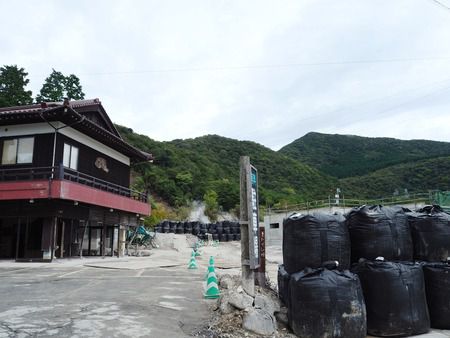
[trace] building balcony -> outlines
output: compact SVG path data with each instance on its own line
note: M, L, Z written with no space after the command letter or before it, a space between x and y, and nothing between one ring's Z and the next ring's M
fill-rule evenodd
M142 215L150 215L150 207L147 200L147 195L122 186L93 177L68 168L62 167L36 167L15 169L0 169L0 200L12 200L57 199L72 200L77 203L85 203L134 213Z

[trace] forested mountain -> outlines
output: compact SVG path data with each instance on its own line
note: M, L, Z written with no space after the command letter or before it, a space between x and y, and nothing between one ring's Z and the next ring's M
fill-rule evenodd
M193 139L181 140L175 140L168 142L157 142L143 135L138 135L128 128L117 126L120 133L128 142L142 150L152 153L155 158L155 163L135 165L135 170L139 175L137 183L173 205L182 205L192 199L202 199L207 190L213 190L217 193L219 204L226 210L235 207L239 202L239 159L241 155L249 155L252 163L259 169L260 199L260 205L273 205L279 203L295 203L313 199L324 198L337 186L337 180L321 173L315 169L254 142L236 140L214 135L209 135Z
M404 141L395 139L309 133L277 152L254 142L236 140L214 135L209 135L192 139L159 142L135 133L129 128L117 126L120 133L127 141L142 150L154 154L155 164L138 164L133 167L136 173L135 183L137 187L143 190L147 189L154 195L174 206L182 206L195 199L202 200L206 192L215 191L218 203L225 211L234 208L239 202L239 156L249 155L253 164L258 168L260 176L260 204L264 206L277 206L327 198L339 187L347 198L372 198L387 197L397 194L423 192L434 189L446 190L450 188L450 143L420 140Z
M365 175L376 170L397 164L442 156L450 156L450 143L422 140L413 140L407 141L390 138L373 138L348 135L334 135L311 132L280 149L279 152L313 167L331 176L340 178Z
M359 198L367 198L388 197L398 193L400 195L405 194L405 188L408 194L413 194L417 192L426 192L430 190L450 190L450 156L416 161L396 165L375 171L369 174L363 176L346 178L340 180L340 185L343 191L348 192Z

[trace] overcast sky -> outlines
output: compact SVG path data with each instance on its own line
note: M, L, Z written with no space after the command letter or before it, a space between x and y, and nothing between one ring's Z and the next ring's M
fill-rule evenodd
M450 0L408 0L398 0L194 1L45 1L0 0L1 23L0 36L0 65L16 64L29 72L30 88L35 96L53 67L67 75L73 73L79 77L87 98L99 98L113 121L157 140L168 140L214 134L238 139L255 141L276 150L311 131L342 134L450 141Z

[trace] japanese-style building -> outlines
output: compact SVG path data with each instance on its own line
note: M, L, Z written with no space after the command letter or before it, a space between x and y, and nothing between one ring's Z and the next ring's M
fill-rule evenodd
M106 113L99 99L94 100L68 101L57 103L45 103L16 107L0 108L0 259L14 259L18 261L50 261L55 258L78 256L119 256L124 254L126 230L139 224L141 217L151 214L147 195L130 190L130 163L151 161L151 155L140 151L124 141Z

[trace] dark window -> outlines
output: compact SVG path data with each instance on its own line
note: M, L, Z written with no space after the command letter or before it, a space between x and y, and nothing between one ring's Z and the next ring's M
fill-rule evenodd
M271 223L270 225L270 229L278 229L279 227L279 223Z
M21 164L32 163L33 159L34 137L25 137L23 138L8 139L3 141L3 145L2 160L1 164L4 165Z

